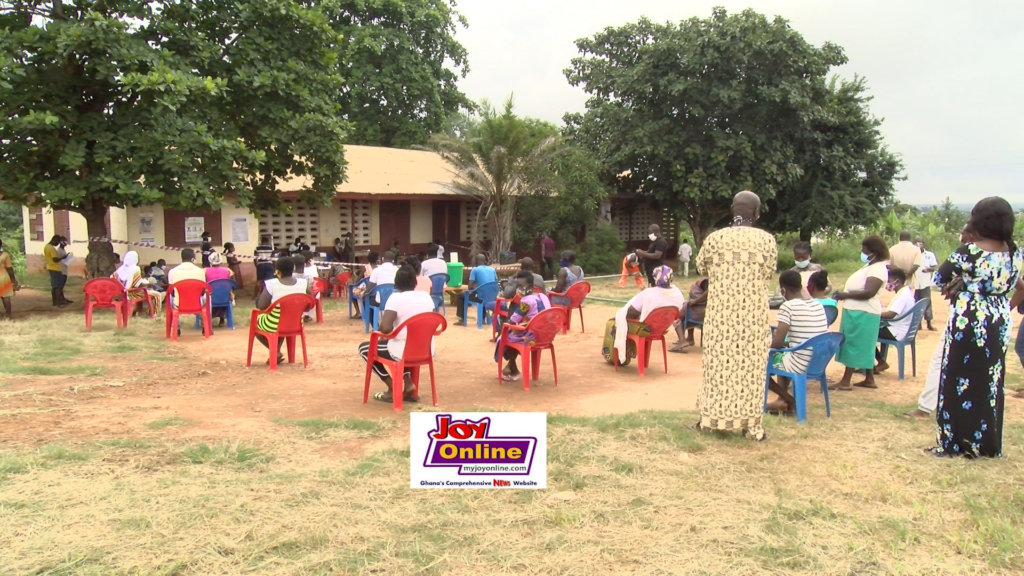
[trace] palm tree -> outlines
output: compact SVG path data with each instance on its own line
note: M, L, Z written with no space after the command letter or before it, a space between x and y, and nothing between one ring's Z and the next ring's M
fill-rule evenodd
M432 137L429 148L437 153L448 163L453 180L444 186L455 193L477 199L481 203L472 230L472 250L479 252L481 223L488 224L492 235L489 257L495 262L501 252L509 250L512 246L513 224L517 199L528 193L542 191L551 185L545 173L560 138L557 134L541 133L534 126L513 114L513 101L510 96L500 114L486 102L481 105L480 119L459 135L451 134L439 134Z

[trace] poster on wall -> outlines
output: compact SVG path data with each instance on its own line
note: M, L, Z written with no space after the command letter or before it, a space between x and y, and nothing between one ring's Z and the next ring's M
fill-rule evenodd
M601 203L599 210L599 222L606 224L612 224L612 220L611 201L606 200Z
M155 246L156 244L155 237L140 237L139 239L139 243L142 244L151 245Z
M232 216L230 220L230 238L232 243L249 243L249 220L248 216Z
M139 231L140 235L148 235L153 233L154 216L153 213L143 212L138 214L139 220Z
M186 217L184 221L184 233L185 243L202 243L202 234L205 230L204 217Z

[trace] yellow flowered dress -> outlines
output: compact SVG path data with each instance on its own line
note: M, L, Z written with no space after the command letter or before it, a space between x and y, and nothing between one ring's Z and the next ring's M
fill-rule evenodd
M696 260L698 271L709 279L709 291L704 321L703 378L699 395L700 427L710 429L743 431L756 440L763 439L762 420L766 369L771 338L768 311L769 282L776 267L777 247L774 237L765 231L745 226L735 226L714 232L705 241Z

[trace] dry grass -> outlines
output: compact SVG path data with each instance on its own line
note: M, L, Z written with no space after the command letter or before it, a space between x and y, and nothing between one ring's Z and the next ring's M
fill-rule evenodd
M1024 571L1024 426L1012 423L1005 431L1006 458L974 462L932 458L919 450L932 442L931 425L897 418L908 407L877 403L843 402L826 421L819 405L806 425L773 416L767 425L771 440L762 444L686 430L695 414L653 412L593 418L551 416L549 428L549 491L410 491L407 429L366 421L281 422L257 437L211 443L159 443L123 438L79 446L45 446L35 451L0 454L0 559L10 573L85 574L675 574L1003 574ZM362 457L338 459L329 447L365 448ZM576 499L550 502L549 494L571 490Z

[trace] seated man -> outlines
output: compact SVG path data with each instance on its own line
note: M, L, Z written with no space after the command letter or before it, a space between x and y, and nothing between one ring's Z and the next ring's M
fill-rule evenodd
M532 273L534 280L533 287L540 287L543 294L547 292L545 287L543 277L534 271L535 262L529 257L524 257L521 262L521 267L520 271L526 271ZM519 275L517 273L502 281L503 287L500 294L501 298L511 299L515 296L517 289L515 278Z
M396 275L399 269L395 264L397 256L396 252L388 250L384 255L382 263L371 271L366 288L366 294L379 285L394 285ZM375 305L380 302L374 302Z
M684 339L683 322L688 312L692 321L703 322L708 295L708 277L702 277L690 287L689 299L682 307L680 311L680 319L673 324L678 340L669 350L669 352L686 353L685 348L695 345L694 334L695 328L689 327Z
M512 310L508 321L517 325L528 324L538 313L551 308L551 304L546 294L534 292L534 274L528 270L523 270L515 275L515 284L517 292L520 296L520 303L518 308ZM516 362L519 353L516 349L506 348L503 356L508 363L502 372L502 381L517 381L522 377ZM535 340L535 335L528 331L509 331L508 341L519 344L528 343ZM496 346L495 355L495 361L498 361ZM500 337L497 345L500 346Z
M487 265L487 260L485 254L478 254L468 280L468 290L457 294L455 299L456 305L456 312L458 320L456 324L463 326L467 325L463 317L465 299L469 289L473 290L482 285L498 281L496 270ZM470 302L480 302L479 298L475 294L470 296Z
M448 274L447 263L439 257L439 247L432 243L428 248L427 255L429 257L421 262L421 275L428 277L438 274Z
M607 322L602 348L602 353L608 363L614 364L615 360L612 354L617 353L619 365L627 365L636 355L635 345L626 338L627 333L642 336L650 336L650 328L643 322L654 309L670 306L680 309L685 302L681 291L672 284L674 274L671 268L664 265L654 269L655 286L643 290L636 295ZM638 320L641 322L628 322L628 320Z
M792 348L798 346L808 339L828 331L828 323L823 306L819 302L806 297L800 272L789 270L781 274L779 281L780 291L785 299L778 312L777 325L770 347L774 349ZM813 350L804 350L799 352L776 354L772 356L773 366L792 373L805 374L813 354ZM770 390L776 393L783 404L776 402L769 406L771 410L793 412L795 408L795 398L788 392L789 379L779 378L779 382L773 379L769 384Z
M891 268L888 273L889 281L885 289L897 293L881 317L883 321L890 320L909 312L916 303L914 290L906 285L907 275L901 268ZM883 339L897 341L907 336L912 318L908 317L898 322L890 322L886 325L880 325L878 339ZM876 359L877 363L873 373L878 374L888 369L889 365L884 360L881 353L881 344L876 351Z

